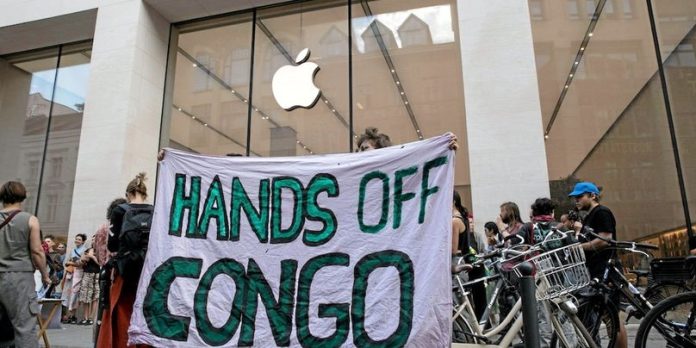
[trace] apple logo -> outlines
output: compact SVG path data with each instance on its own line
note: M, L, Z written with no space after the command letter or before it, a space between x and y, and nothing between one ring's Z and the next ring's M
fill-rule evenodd
M288 111L290 111L298 107L311 108L315 105L319 98L321 93L320 89L314 84L314 78L319 69L318 65L312 62L306 62L310 55L310 50L306 47L298 54L294 65L286 65L277 70L272 79L272 92L279 106Z

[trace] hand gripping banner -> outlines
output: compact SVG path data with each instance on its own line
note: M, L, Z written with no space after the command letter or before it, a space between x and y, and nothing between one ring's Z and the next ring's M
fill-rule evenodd
M163 347L405 347L449 347L451 306L450 250L454 152L448 149L448 136L440 136L423 141L360 153L299 157L269 158L202 156L168 149L159 169L154 218L146 257L129 330L129 342Z

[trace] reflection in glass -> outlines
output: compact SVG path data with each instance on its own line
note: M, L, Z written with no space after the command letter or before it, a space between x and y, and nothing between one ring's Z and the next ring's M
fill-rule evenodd
M4 150L0 154L0 181L17 180L23 182L29 193L23 209L37 215L41 221L43 234L52 234L58 238L67 238L78 150L89 68L91 43L64 45L59 48L28 53L18 54L0 58L0 120L3 125L0 129L0 144Z
M251 15L237 14L181 25L177 49L169 146L195 152L217 154L246 152L245 143L249 140L249 154L253 156L288 156L348 152L355 148L350 139L350 109L353 111L353 132L356 136L368 126L374 126L389 134L395 144L414 141L451 131L458 135L461 148L457 157L456 185L469 205L470 197L461 65L459 51L455 1L424 1L415 6L395 0L353 2L351 23L353 31L349 33L348 8L345 1L310 1L257 9L253 47ZM272 90L273 77L282 66L294 66L295 57L306 47L312 52L309 61L320 66L313 83L321 90L320 99L312 109L297 108L287 111L279 106ZM353 108L349 104L349 58L353 60ZM249 95L249 85L253 86L253 95ZM247 121L249 106L252 120Z
M580 25L578 20L532 21L536 55L544 57L537 62L544 125L548 134L546 146L552 197L562 203L559 215L575 205L566 197L570 187L578 180L592 181L603 187L601 203L611 208L617 219L618 239L637 239L672 231L684 227L684 216L662 92L659 79L646 5L629 7L622 1L607 1L598 19L592 18ZM556 2L546 0L544 9L558 11L566 10L555 6ZM670 246L680 254L686 253L683 243ZM588 15L591 1L586 1ZM549 15L549 19L566 17ZM664 248L663 253L674 253Z
M43 152L51 106L57 61L58 49L51 49L40 56L0 58L0 120L3 125L0 129L0 143L3 151L0 151L0 182L5 182L11 180L21 181L27 188L28 196L24 204L24 210L32 213L36 212L37 195L39 187L40 174L43 163ZM57 112L66 111L59 106L55 108Z
M388 0L362 1L353 5L353 37L356 43L353 52L353 74L354 114L355 129L360 133L367 127L375 127L389 135L394 144L405 143L443 134L450 131L458 135L460 147L456 158L455 183L467 206L471 206L466 133L463 85L455 1L421 1L416 8L403 1Z
M692 160L696 157L696 53L694 49L696 45L696 2L687 0L665 2L661 1L652 1L661 52L664 62L664 68L677 142L685 184L688 205L692 224L696 218L696 161Z
M222 155L229 154L246 154L248 101L249 95L249 75L251 60L251 15L237 15L229 18L222 26L210 29L197 31L182 28L179 38L175 65L176 67L169 134L169 147L197 153Z
M255 44L253 98L254 106L260 110L251 115L251 149L265 156L288 156L346 152L349 135L348 96L348 26L346 6L331 7L325 2L314 1L301 4L293 4L258 11ZM308 61L319 65L320 69L314 79L314 83L321 91L321 96L317 104L312 109L298 108L288 112L279 106L272 89L272 78L281 67L295 65L295 59L306 47L312 52ZM292 86L286 86L287 93L291 94L295 91ZM306 89L297 85L297 90Z

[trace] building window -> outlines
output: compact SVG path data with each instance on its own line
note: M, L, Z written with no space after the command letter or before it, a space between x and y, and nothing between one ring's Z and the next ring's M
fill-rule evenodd
M34 183L38 182L40 166L40 161L38 160L30 160L28 163L28 180L30 183Z
M680 44L670 56L666 63L668 65L674 67L696 67L696 55L693 44Z
M54 179L58 179L62 176L63 158L61 157L55 157L51 159L51 172Z
M47 209L46 213L45 218L47 222L55 222L56 220L58 204L59 204L58 197L58 195L54 194L49 194L47 197Z
M530 12L531 18L534 20L543 20L544 11L543 10L543 4L541 0L530 0L529 2Z
M597 7L597 1L593 0L585 0L586 13L588 18L593 18L595 12Z
M208 90L212 87L212 82L206 71L202 68L204 68L212 72L215 70L211 63L212 61L210 55L206 53L200 53L196 55L196 59L197 63L193 63L194 67L194 84L193 88L195 92L200 92ZM200 64L202 67L197 66Z
M250 48L239 48L232 51L225 61L225 65L223 69L223 77L226 83L232 86L239 86L247 84L250 64Z
M632 4L632 0L623 0L623 14L625 18L631 18L633 17Z
M579 17L579 9L578 0L566 0L566 7L567 13L569 18L574 19L578 19Z

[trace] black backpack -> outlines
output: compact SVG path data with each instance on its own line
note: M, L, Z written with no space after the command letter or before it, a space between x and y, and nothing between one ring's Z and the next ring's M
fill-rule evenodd
M150 205L141 207L135 207L128 204L122 204L118 206L125 211L121 228L121 232L119 238L119 250L117 256L117 263L120 274L125 275L126 270L139 270L143 267L144 260L148 245L150 229L152 224L153 206Z

